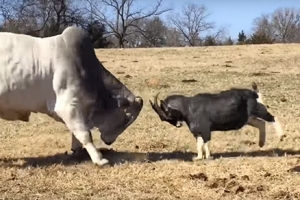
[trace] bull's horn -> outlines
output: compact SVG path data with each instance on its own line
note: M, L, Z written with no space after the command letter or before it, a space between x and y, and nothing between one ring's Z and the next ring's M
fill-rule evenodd
M134 101L139 104L143 103L142 102L142 98L140 96L136 96L138 97L135 97Z

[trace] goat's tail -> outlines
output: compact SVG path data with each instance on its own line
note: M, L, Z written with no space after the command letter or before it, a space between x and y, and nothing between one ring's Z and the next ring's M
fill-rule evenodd
M257 99L258 102L263 104L262 96L261 92L259 92L257 84L254 82L252 82L252 88L255 93L257 93L258 97L258 101Z

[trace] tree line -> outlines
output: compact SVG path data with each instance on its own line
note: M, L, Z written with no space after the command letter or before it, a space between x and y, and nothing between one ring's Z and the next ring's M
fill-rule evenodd
M186 4L181 11L176 12L170 8L163 7L162 0L154 1L146 7L137 6L138 0L0 0L0 31L4 31L17 33L21 33L34 36L47 37L59 34L67 27L71 25L75 25L83 28L89 35L93 43L95 48L108 48L117 47L121 48L154 47L208 46L225 45L288 43L296 43L300 42L300 10L296 8L278 8L274 12L261 15L253 20L252 29L252 34L246 35L242 29L238 36L237 41L233 41L228 35L227 25L219 26L208 18L212 15L207 6L190 3Z

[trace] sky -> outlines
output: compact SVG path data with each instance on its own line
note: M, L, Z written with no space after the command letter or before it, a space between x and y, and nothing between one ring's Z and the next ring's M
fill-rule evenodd
M180 12L184 6L188 3L192 3L200 5L203 4L208 8L208 10L211 14L208 20L215 22L217 26L226 26L228 30L228 34L233 38L231 39L237 39L238 34L242 29L246 34L250 34L252 30L251 28L254 19L258 17L263 13L267 14L274 12L277 8L284 7L293 7L300 8L300 0L236 0L163 0L163 7L172 7L174 12ZM146 7L152 5L157 1L154 0L150 1L146 0L140 0L138 6ZM166 17L166 14L161 17Z

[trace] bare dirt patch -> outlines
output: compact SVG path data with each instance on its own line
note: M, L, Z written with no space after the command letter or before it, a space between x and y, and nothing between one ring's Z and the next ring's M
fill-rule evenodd
M0 155L0 197L4 199L156 199L272 199L300 199L300 168L299 149L300 136L299 129L300 91L299 45L253 45L247 46L186 48L105 50L97 50L98 59L105 61L104 65L138 95L142 96L146 102L137 121L125 131L112 146L111 150L102 150L104 156L111 161L111 167L103 169L94 166L86 154L77 159L71 158L65 152L70 150L71 136L66 127L43 115L33 113L29 123L0 121L1 132ZM211 148L214 160L191 162L196 152L196 142L186 126L178 129L160 121L158 117L151 109L147 101L160 91L162 98L169 94L179 93L190 95L200 92L214 92L232 87L250 87L252 81L256 81L271 112L281 120L286 136L279 144L272 128L267 127L268 134L266 147L258 148L258 130L247 126L238 131L216 132L212 135ZM92 133L99 147L103 146L96 131Z

